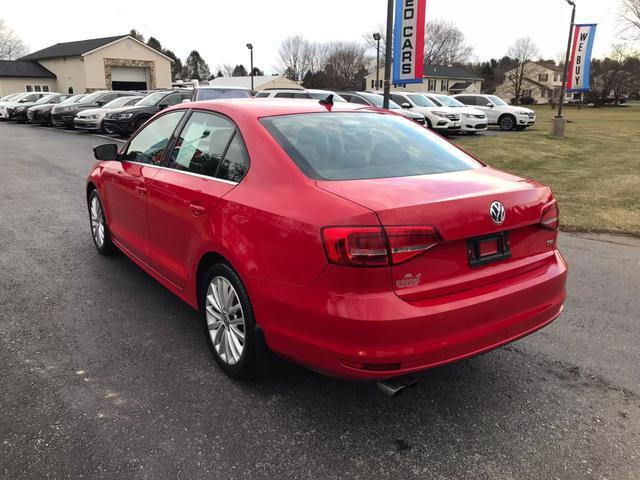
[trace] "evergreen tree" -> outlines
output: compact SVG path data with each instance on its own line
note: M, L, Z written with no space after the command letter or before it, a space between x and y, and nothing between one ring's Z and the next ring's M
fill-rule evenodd
M188 80L195 79L201 81L207 79L210 75L209 66L201 56L197 50L193 50L186 59L182 74L184 80Z

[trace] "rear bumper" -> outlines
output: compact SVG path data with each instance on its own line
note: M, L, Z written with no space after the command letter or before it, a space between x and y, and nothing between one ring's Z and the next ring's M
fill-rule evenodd
M382 379L419 371L470 357L493 349L529 334L545 326L560 315L565 297L566 264L557 251L552 261L535 270L488 285L418 302L406 302L392 292L357 295L347 293L339 294L324 285L305 288L282 289L282 285L260 282L261 295L256 305L256 313L270 348L288 358L329 375L354 379Z

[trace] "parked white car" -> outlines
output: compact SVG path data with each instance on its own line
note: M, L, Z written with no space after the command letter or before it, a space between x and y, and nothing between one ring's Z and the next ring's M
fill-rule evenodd
M313 89L306 89L305 92L309 94L312 98L320 100L322 99L326 99L329 95L333 95L333 102L347 102L347 100L340 95L332 91L327 90Z
M263 90L259 92L255 96L255 98L285 98L308 99L312 99L311 95L302 89L273 89L269 90Z
M510 105L500 98L494 95L478 94L460 94L452 96L462 103L482 111L487 115L489 125L497 125L503 130L522 130L535 124L536 116L533 110L523 107Z
M488 126L487 116L481 111L475 108L469 107L452 97L444 94L428 93L422 94L439 106L454 108L461 116L461 127L460 132L474 134L480 131L486 131Z
M103 130L103 121L107 113L116 108L131 106L135 104L144 97L142 95L138 96L132 96L118 97L99 108L89 109L81 111L74 117L74 128L82 130L92 130L99 131Z
M402 107L418 113L424 115L426 119L428 128L442 133L459 131L461 126L461 118L459 113L453 108L439 106L420 93L398 92L397 91L390 94L391 99Z
M28 103L32 104L38 100L42 97L51 93L49 92L25 92L12 97L7 101L0 102L0 118L5 120L9 118L9 114L8 109L11 109L24 103Z

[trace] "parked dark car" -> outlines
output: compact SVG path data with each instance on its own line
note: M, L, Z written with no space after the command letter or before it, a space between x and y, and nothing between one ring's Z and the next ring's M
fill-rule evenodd
M139 95L134 92L124 91L97 91L86 95L82 100L71 104L55 106L51 113L51 122L56 126L64 126L70 128L74 127L74 119L77 113L83 110L94 108L98 108L121 96L132 96Z
M378 108L382 108L383 104L383 96L377 93L361 92L340 92L340 95L350 103L359 104ZM404 116L422 125L426 125L426 120L424 115L401 108L398 104L391 100L389 102L389 110L393 112Z
M109 133L116 133L126 136L134 132L156 113L170 106L181 103L185 100L190 100L193 93L191 89L176 89L155 92L148 95L133 106L116 109L107 114L103 122L103 129Z
M220 86L218 87L198 87L193 89L191 100L196 101L222 99L251 98L251 92L249 89L241 87L228 87Z
M30 123L46 126L51 125L51 113L53 108L57 105L69 104L81 101L87 94L60 94L60 100L54 98L52 102L40 105L35 104L27 110L27 118Z
M20 123L25 123L28 119L28 112L31 107L36 106L59 103L72 95L68 94L62 94L54 92L44 96L37 100L23 103L13 109L10 119L17 121Z

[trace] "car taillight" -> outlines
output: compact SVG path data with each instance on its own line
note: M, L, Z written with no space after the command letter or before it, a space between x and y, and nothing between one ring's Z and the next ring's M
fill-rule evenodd
M557 201L553 199L553 202L543 208L540 224L542 227L551 230L557 230L559 227L559 211Z
M333 264L351 266L359 266L370 267L401 263L422 253L436 245L441 240L437 231L431 227L327 227L322 230L323 241L328 261Z
M436 245L440 240L440 236L434 228L430 227L383 227L388 239L393 264L398 264L408 260L428 250Z

